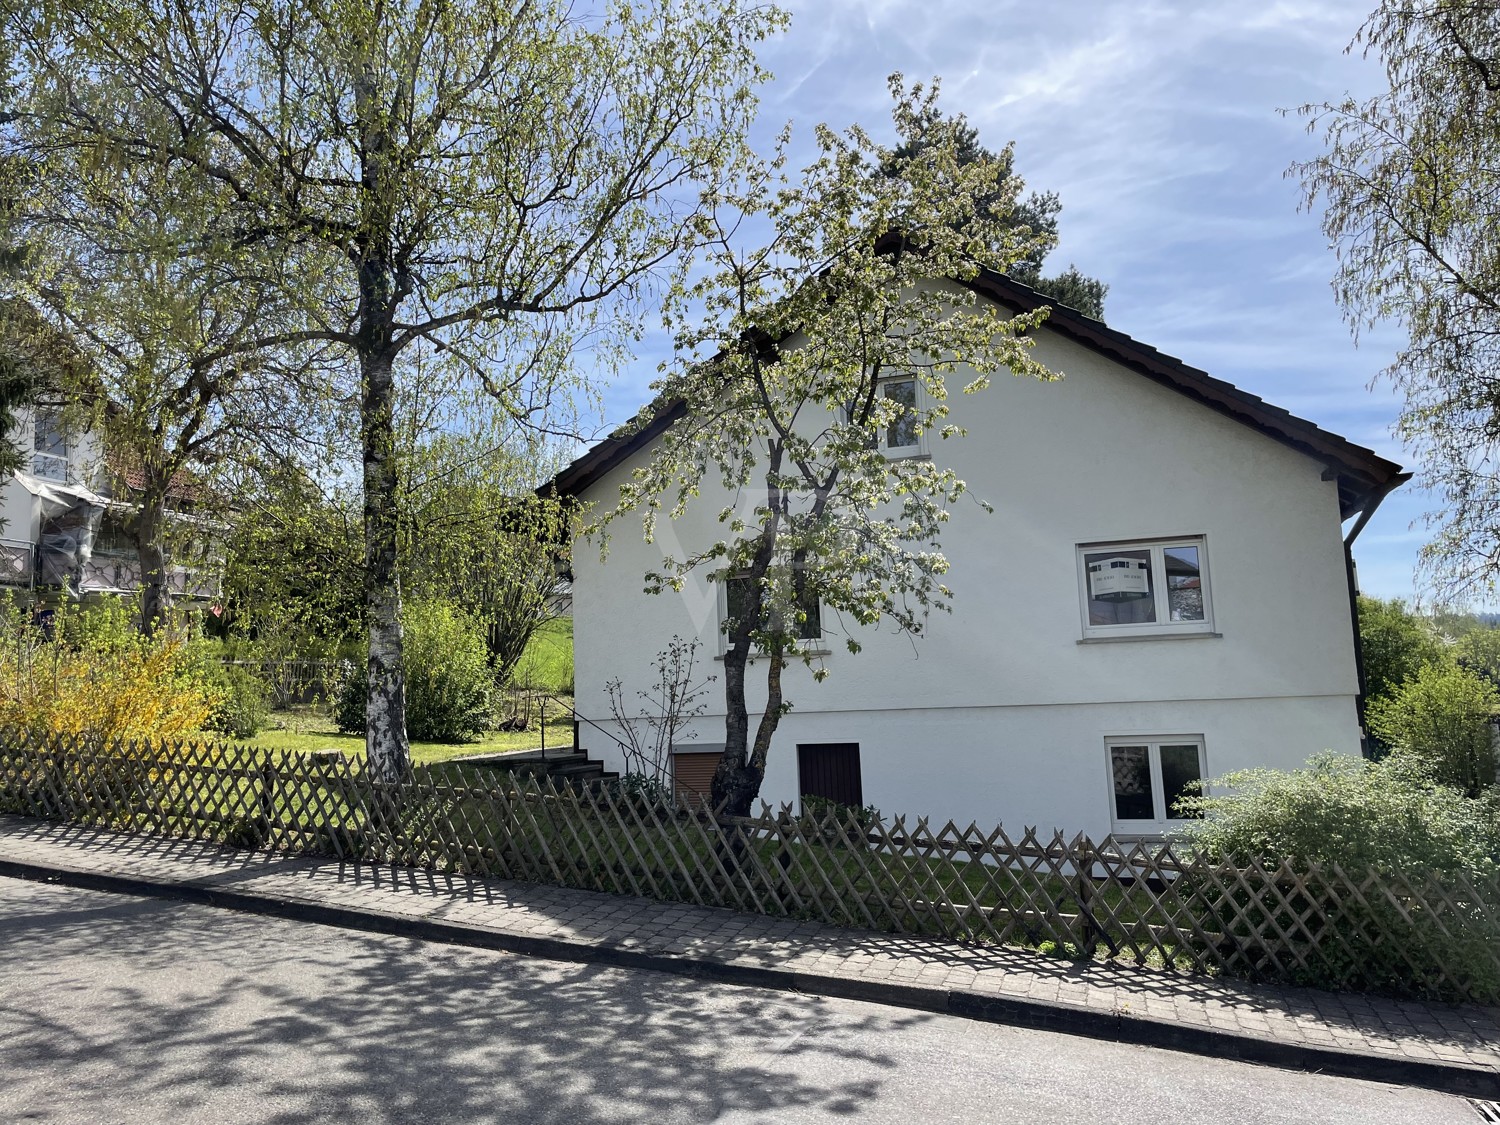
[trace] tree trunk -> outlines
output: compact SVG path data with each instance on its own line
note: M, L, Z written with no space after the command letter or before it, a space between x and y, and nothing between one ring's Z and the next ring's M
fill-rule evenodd
M393 416L393 358L388 349L361 355L362 391L361 426L363 461L365 556L365 596L368 638L366 721L367 768L376 780L390 782L402 781L410 772L410 755L406 729L401 590L397 565L397 484Z
M738 715L732 703L726 723L726 749L714 776L711 797L712 803L730 816L749 816L762 786L771 742L785 708L780 680L786 661L778 651L766 654L768 699L758 722L753 743L749 743L748 717L744 701L744 664L739 670ZM726 685L731 674L726 667ZM731 739L736 750L731 753Z
M365 602L368 636L366 720L367 769L376 781L399 782L410 776L410 756L406 725L401 591L398 568L398 478L394 426L394 364L398 350L393 341L393 327L402 295L398 266L391 257L396 243L392 201L401 194L392 162L393 143L376 64L374 39L357 36L351 47L361 60L355 86L355 116L359 127L362 201L361 230L352 259L358 275L359 299L356 339L361 371L361 422L365 548Z
M712 805L730 815L746 816L760 787L761 776L755 776L750 769L747 751L749 728L745 691L745 680L750 647L748 626L743 631L737 627L731 635L725 658L726 728L725 748L712 780L710 799Z
M729 645L725 657L726 730L725 749L714 774L710 798L712 805L733 816L748 816L762 783L770 737L780 716L780 702L778 698L773 719L770 708L762 715L753 750L749 745L749 720L746 699L746 673L752 646L752 633L764 615L762 583L774 555L778 522L774 514L766 527L748 571L743 575L750 589L744 618L735 622L728 637ZM778 653L770 656L778 695L780 658Z
M135 544L141 569L142 592L140 630L147 637L152 635L158 625L165 623L173 603L165 546L163 542L166 520L163 490L149 483L133 519Z

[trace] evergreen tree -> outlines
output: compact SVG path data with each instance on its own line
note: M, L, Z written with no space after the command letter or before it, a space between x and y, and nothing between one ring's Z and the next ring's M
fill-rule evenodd
M1008 269L1008 276L1093 319L1103 319L1103 308L1108 284L1084 274L1073 265L1055 276L1042 275L1044 259L1056 244L1061 201L1055 192L1033 192L1023 198L1013 198L999 188L976 200L976 210L986 222L996 223L1000 229L1030 231L1028 252ZM955 153L960 167L983 161L1000 168L1004 183L1015 181L1013 144L996 153L980 143L977 129L969 124L964 114L955 114L944 122L955 139ZM901 161L911 159L927 141L919 138L899 145L881 167L889 175L894 175ZM935 136L938 119L922 122L922 137Z

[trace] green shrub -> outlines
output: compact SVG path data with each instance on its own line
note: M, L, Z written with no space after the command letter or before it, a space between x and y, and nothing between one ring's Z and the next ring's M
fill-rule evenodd
M368 686L366 665L363 660L348 659L340 661L340 675L334 717L338 729L343 733L356 735L363 734L366 728L366 707Z
M198 645L179 628L159 628L151 639L141 636L135 626L133 603L114 599L85 609L65 604L57 608L47 629L33 623L31 612L7 597L0 599L0 725L105 739L174 737L199 732L219 701L219 691L208 681Z
M669 804L673 798L673 792L671 786L659 779L642 773L628 772L621 777L613 779L600 787L601 791L646 803Z
M408 602L403 616L407 728L409 737L417 741L466 742L489 728L492 717L492 681L482 630L472 618L450 603L434 599ZM341 731L357 734L365 730L366 666L356 661L343 681L335 717Z
M1209 795L1182 798L1180 806L1204 815L1180 827L1179 834L1219 856L1253 856L1276 862L1280 860L1334 862L1347 870L1368 867L1384 871L1462 873L1486 879L1500 873L1500 803L1492 794L1477 800L1437 781L1421 762L1402 754L1375 763L1332 753L1316 756L1304 769L1289 771L1261 769L1233 773L1208 783Z
M880 810L873 805L861 807L845 804L829 798L806 794L801 799L801 826L810 837L820 836L831 842L840 842L846 835L856 841L880 824Z
M1367 715L1371 731L1398 754L1414 757L1427 765L1438 782L1455 786L1472 796L1495 784L1497 763L1491 721L1500 709L1500 691L1482 677L1455 665L1431 664L1422 668L1387 697L1372 701Z
M1401 753L1375 763L1327 753L1297 771L1251 770L1209 782L1209 795L1185 798L1181 804L1204 815L1180 828L1178 833L1216 858L1242 867L1255 858L1270 872L1286 861L1298 872L1317 867L1326 875L1309 880L1306 888L1259 886L1261 907L1252 906L1253 895L1234 884L1227 890L1189 870L1176 891L1201 909L1204 928L1220 930L1249 949L1306 926L1314 932L1316 953L1298 980L1311 985L1360 988L1494 1002L1500 998L1500 931L1493 922L1500 904L1500 803L1493 790L1477 800L1435 780L1430 769L1416 757ZM1336 889L1333 863L1353 882L1375 878L1359 895ZM1424 888L1429 879L1446 889L1452 907L1423 891L1409 896L1406 887ZM1445 973L1466 982L1460 989L1444 983ZM1460 880L1469 880L1473 895L1454 890ZM1252 872L1246 876L1253 886L1266 882Z
M1367 698L1374 700L1388 696L1425 665L1446 660L1446 648L1426 621L1410 611L1401 599L1384 600L1362 597L1358 600L1358 616Z
M220 693L218 702L205 724L206 729L238 738L250 738L259 733L269 717L268 689L263 681L243 666L215 661L212 666L214 670L206 679Z

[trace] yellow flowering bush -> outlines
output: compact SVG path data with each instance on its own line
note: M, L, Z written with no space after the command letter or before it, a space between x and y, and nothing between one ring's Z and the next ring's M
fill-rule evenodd
M165 628L149 639L138 635L130 602L113 601L85 609L62 605L45 626L35 620L32 613L10 601L0 602L0 725L104 739L175 738L201 731L222 700L222 688L214 686L194 641L181 630Z

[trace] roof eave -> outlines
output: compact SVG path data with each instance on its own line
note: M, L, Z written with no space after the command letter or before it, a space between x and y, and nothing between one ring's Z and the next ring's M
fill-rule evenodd
M1047 304L1052 308L1046 327L1281 443L1325 465L1325 473L1337 481L1341 521L1359 513L1373 495L1383 496L1408 479L1401 466L1239 388L1142 343L1005 276L987 271L966 284L979 294L1023 313ZM544 496L577 497L612 469L649 444L684 413L684 407L679 403L658 407L648 422L633 419L573 462L537 492Z

